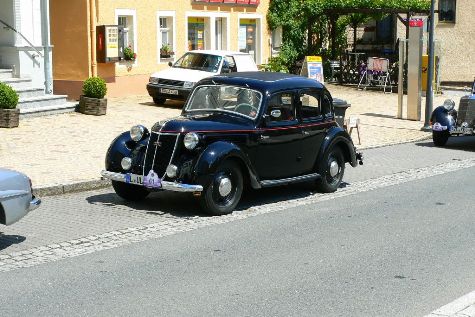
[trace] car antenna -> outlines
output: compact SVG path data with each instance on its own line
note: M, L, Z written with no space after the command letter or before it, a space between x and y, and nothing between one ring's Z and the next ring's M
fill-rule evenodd
M215 83L213 79L212 82L215 86L216 85L216 81Z

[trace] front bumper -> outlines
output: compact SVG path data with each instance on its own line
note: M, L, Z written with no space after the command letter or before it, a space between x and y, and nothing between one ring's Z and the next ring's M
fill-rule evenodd
M29 212L34 210L38 208L41 204L41 200L40 199L33 196L33 197L29 204L28 210Z
M186 89L182 87L172 86L167 85L157 84L148 83L146 87L148 92L150 96L155 98L158 97L162 97L168 99L186 100L189 95L191 91L191 87L190 89ZM164 91L176 91L177 93L178 94L163 93L162 89L164 89Z
M159 189L180 192L202 192L204 188L200 185L183 184L181 183L165 181L161 181L162 187ZM118 181L126 183L126 174L118 173L104 170L100 173L103 177L114 181Z

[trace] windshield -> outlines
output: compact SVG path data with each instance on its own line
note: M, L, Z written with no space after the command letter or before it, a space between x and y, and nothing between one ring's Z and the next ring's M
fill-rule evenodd
M174 65L174 67L197 70L216 73L219 69L220 64L222 59L222 56L207 54L188 52L179 59Z
M222 111L236 113L253 119L257 117L261 103L262 97L261 93L247 88L232 86L200 86L195 89L186 106L185 112L202 111Z

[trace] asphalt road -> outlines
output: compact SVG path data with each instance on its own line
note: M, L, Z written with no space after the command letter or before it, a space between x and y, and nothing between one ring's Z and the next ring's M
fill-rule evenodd
M475 166L400 183L396 186L387 185L328 200L287 208L274 212L204 227L197 226L175 234L74 257L1 273L0 312L2 316L44 315L97 316L128 316L132 315L175 316L421 316L475 289L475 246L473 182L475 178ZM376 149L366 152L367 160L364 168L348 170L347 182L351 183L420 167L473 158L473 139L451 141L446 149L432 148L429 142ZM161 210L132 212L122 204L102 204L101 211L112 208L133 220L145 218ZM174 203L182 212L172 216L188 217L192 202L182 202L182 197L166 196L172 201L165 208L173 208ZM262 206L268 202L281 203L272 198L273 194L283 198L285 189L263 192ZM307 196L303 188L291 188L287 195ZM108 192L86 194L90 197L101 196L102 200L111 199ZM67 211L73 214L79 211L93 215L93 203L89 209ZM255 201L251 195L241 209Z

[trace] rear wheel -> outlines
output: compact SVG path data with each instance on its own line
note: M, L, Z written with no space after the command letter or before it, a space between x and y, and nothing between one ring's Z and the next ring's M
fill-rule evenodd
M207 213L214 215L224 215L232 212L239 202L243 191L243 178L242 173L238 165L230 161L224 161L218 168L209 184L205 185L200 201L202 209Z
M327 193L336 191L339 187L342 181L344 173L345 168L345 164L344 157L342 151L339 147L335 146L325 152L323 163L322 161L320 165L319 171L321 178L317 180L317 189L322 192Z
M167 98L161 97L153 97L153 100L155 104L160 105L165 103L166 99Z
M439 146L443 146L447 143L449 136L450 136L448 131L433 131L432 136L434 145Z
M117 195L126 200L133 201L138 201L143 199L148 196L149 192L149 191L142 187L137 185L127 184L122 182L116 181L112 181L112 185Z

